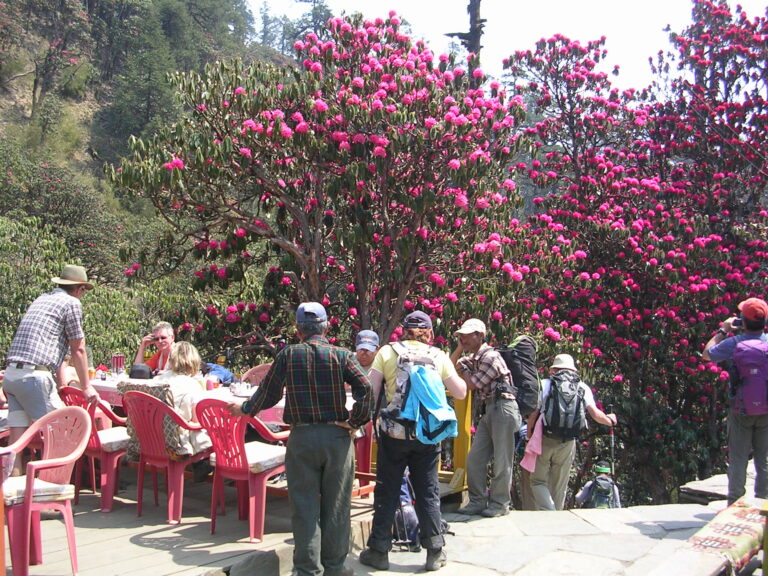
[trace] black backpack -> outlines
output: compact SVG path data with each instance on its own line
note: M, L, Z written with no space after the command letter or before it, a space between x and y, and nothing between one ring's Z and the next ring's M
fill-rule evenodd
M546 433L556 436L564 440L575 439L579 438L582 429L586 427L586 417L584 392L578 388L581 380L578 374L569 370L560 370L551 376L549 393L545 401L543 411L545 425L544 429Z
M512 376L512 380L516 390L516 398L520 413L524 419L541 406L541 388L536 363L537 343L531 336L521 335L514 339L507 348L499 348L498 351L504 360Z
M585 508L618 508L615 496L614 483L612 479L606 476L598 476L594 479L590 489L590 495L584 505Z

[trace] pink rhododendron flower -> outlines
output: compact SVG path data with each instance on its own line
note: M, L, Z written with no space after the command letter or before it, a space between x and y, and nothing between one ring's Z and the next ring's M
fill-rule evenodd
M265 312L263 312L258 316L258 321L261 323L267 323L269 322L271 318L269 314Z
M219 268L216 272L217 277L221 279L226 279L227 277L227 269L225 268Z
M502 320L503 316L502 312L498 311L494 311L492 315L493 320L499 321Z
M245 93L245 88L241 86L239 86L235 88L234 93L235 95L239 95Z
M286 286L291 285L292 283L291 279L289 277L285 276L284 275L281 279L281 283Z
M358 315L358 312L356 308L354 307L350 307L348 310L348 314L353 317L354 317Z
M461 164L459 160L454 158L455 159L451 159L448 163L448 166L453 170L457 170L460 168Z
M251 149L246 147L243 147L239 149L240 156L241 155L248 158L252 158L252 154Z

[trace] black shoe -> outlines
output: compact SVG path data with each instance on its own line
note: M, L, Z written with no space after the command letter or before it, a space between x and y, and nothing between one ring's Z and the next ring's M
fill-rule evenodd
M388 552L381 552L368 548L366 550L362 551L359 557L360 563L377 569L378 570L389 570Z
M427 549L427 558L425 568L428 571L435 571L445 566L447 562L447 556L441 547L440 549Z

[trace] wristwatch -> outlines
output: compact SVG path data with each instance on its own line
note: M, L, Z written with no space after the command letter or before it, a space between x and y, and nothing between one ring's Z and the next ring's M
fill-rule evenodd
M724 336L728 336L729 334L728 332L721 327L717 329L717 333L720 334L722 334Z

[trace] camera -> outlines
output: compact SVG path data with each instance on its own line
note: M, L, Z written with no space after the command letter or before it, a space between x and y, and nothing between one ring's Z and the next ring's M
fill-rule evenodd
M731 325L734 327L741 327L743 324L743 322L742 318L736 318L732 321Z

